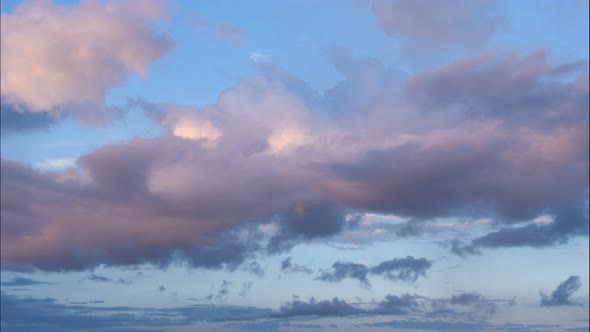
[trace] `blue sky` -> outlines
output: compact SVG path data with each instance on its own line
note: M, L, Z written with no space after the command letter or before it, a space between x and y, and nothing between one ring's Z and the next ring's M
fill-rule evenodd
M1 128L2 188L1 328L7 331L355 331L588 331L589 277L588 248L588 2L583 0L528 0L221 1L26 1L2 1L2 111Z

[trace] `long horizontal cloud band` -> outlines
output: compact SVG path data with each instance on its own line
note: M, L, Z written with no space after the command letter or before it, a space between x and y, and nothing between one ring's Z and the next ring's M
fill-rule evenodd
M276 252L290 248L297 240L336 235L345 227L347 212L356 211L391 213L418 221L438 217L491 217L504 228L453 248L459 254L474 253L485 247L518 246L547 246L566 241L571 236L588 234L587 204L588 162L588 72L581 63L553 64L545 51L528 54L487 54L412 76L386 68L378 59L352 58L344 52L334 52L330 58L345 79L319 97L310 96L301 81L269 65L258 67L259 75L241 81L221 95L217 104L196 108L151 104L135 99L129 106L143 108L149 117L167 131L157 138L140 138L100 148L78 159L76 168L45 174L13 161L2 160L2 263L27 264L46 269L82 269L104 264L162 263L179 256L197 266L214 267L237 263L261 251ZM266 245L260 245L257 224L274 222L279 226ZM544 225L519 225L547 213L554 218Z

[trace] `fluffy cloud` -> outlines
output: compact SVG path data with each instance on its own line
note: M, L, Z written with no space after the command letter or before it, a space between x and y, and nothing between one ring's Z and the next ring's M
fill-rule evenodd
M331 59L345 79L318 98L309 98L300 82L277 69L261 69L259 75L242 80L221 94L216 104L192 108L136 102L165 132L161 137L136 139L102 147L78 159L76 168L53 172L38 172L16 162L2 160L2 263L30 264L47 269L84 269L100 264L125 265L149 262L163 264L177 258L196 266L237 268L243 261L261 253L281 253L303 240L333 236L344 229L348 212L355 211L394 214L415 223L446 217L466 219L491 218L499 228L491 233L452 247L457 253L476 253L483 249L510 246L548 246L567 241L572 236L587 236L588 140L588 102L587 71L576 62L555 65L546 52L495 54L473 57L433 70L407 77L371 58L356 59L338 52ZM271 223L277 228L267 239L255 227ZM540 215L550 215L550 223L529 223ZM179 134L179 128L192 128L191 135ZM405 279L403 270L395 270L392 275ZM303 133L304 141L286 133ZM361 95L355 95L355 86L364 86ZM272 137L282 137L278 146ZM408 280L422 274L417 270Z
M1 44L2 96L7 102L24 105L29 112L43 112L58 116L65 112L74 111L86 119L104 118L108 108L104 106L104 96L109 89L124 84L128 75L132 72L145 78L148 65L168 52L173 44L169 37L157 35L152 31L152 25L166 16L164 2L157 0L121 2L113 1L102 2L94 1L83 1L77 6L65 6L42 0L27 1L16 7L12 13L1 14Z

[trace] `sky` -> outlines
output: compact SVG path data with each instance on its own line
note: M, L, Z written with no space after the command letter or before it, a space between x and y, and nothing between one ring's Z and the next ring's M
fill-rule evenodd
M167 331L589 331L589 21L587 0L269 0L171 1L159 0L99 1L2 0L1 7L1 154L1 260L0 327L4 331L71 331L156 332Z

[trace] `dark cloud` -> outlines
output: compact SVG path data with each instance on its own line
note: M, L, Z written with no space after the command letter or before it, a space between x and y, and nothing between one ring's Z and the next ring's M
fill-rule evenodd
M313 270L305 266L297 264L292 263L292 257L288 257L281 261L281 272L290 273L302 273L309 274L313 273Z
M452 295L451 300L450 298L450 303L454 305L471 305L482 301L486 299L480 294L475 292L470 292L468 293L463 293Z
M131 280L124 278L115 279L109 278L105 276L93 273L87 279L96 282L105 282L117 284L121 284L128 285L133 283Z
M33 113L25 110L19 111L20 107L9 104L2 100L0 102L0 134L4 136L28 131L48 129L58 121L53 118L47 113Z
M370 312L377 314L390 315L405 315L410 313L423 311L422 304L418 301L421 297L414 295L406 294L402 296L399 296L388 294L383 301L380 302L376 308Z
M343 230L346 214L344 209L336 204L325 202L316 203L310 202L301 202L294 207L290 212L280 215L280 227L279 231L269 242L266 248L268 252L275 253L280 253L289 249L302 239L311 239L319 237L326 237L337 234Z
M89 280L97 282L110 282L113 281L109 278L108 277L92 273L88 278Z
M398 280L406 282L413 283L421 276L426 278L426 272L431 266L431 262L424 258L415 258L411 256L407 256L406 258L396 259L382 262L370 269L372 274L382 275L391 280Z
M576 300L572 298L573 294L580 289L582 285L580 276L571 276L561 283L559 285L550 295L546 295L541 292L541 300L540 302L541 306L584 306L583 302L580 300Z
M278 313L274 314L278 317L316 316L335 316L333 317L356 315L367 312L350 304L345 301L338 298L334 298L331 300L327 300L317 301L313 298L308 302L296 300L285 304L280 307Z
M426 277L426 272L432 265L431 261L424 258L414 258L412 255L405 258L400 258L382 262L372 267L361 264L349 262L335 262L332 267L332 271L323 271L317 279L329 282L339 282L347 278L358 280L363 287L370 288L371 286L368 276L369 274L380 275L392 281L400 281L410 283L414 283L420 277ZM290 264L290 261L285 262Z
M332 266L332 271L328 272L328 271L322 273L317 279L324 281L331 282L338 282L344 279L349 278L358 280L363 287L370 288L371 285L367 277L369 272L369 268L363 264L359 264L350 262L335 262Z
M16 277L9 281L5 281L1 282L1 285L4 286L14 287L15 286L27 286L40 285L47 284L45 285L54 284L50 282L41 281L23 277Z

